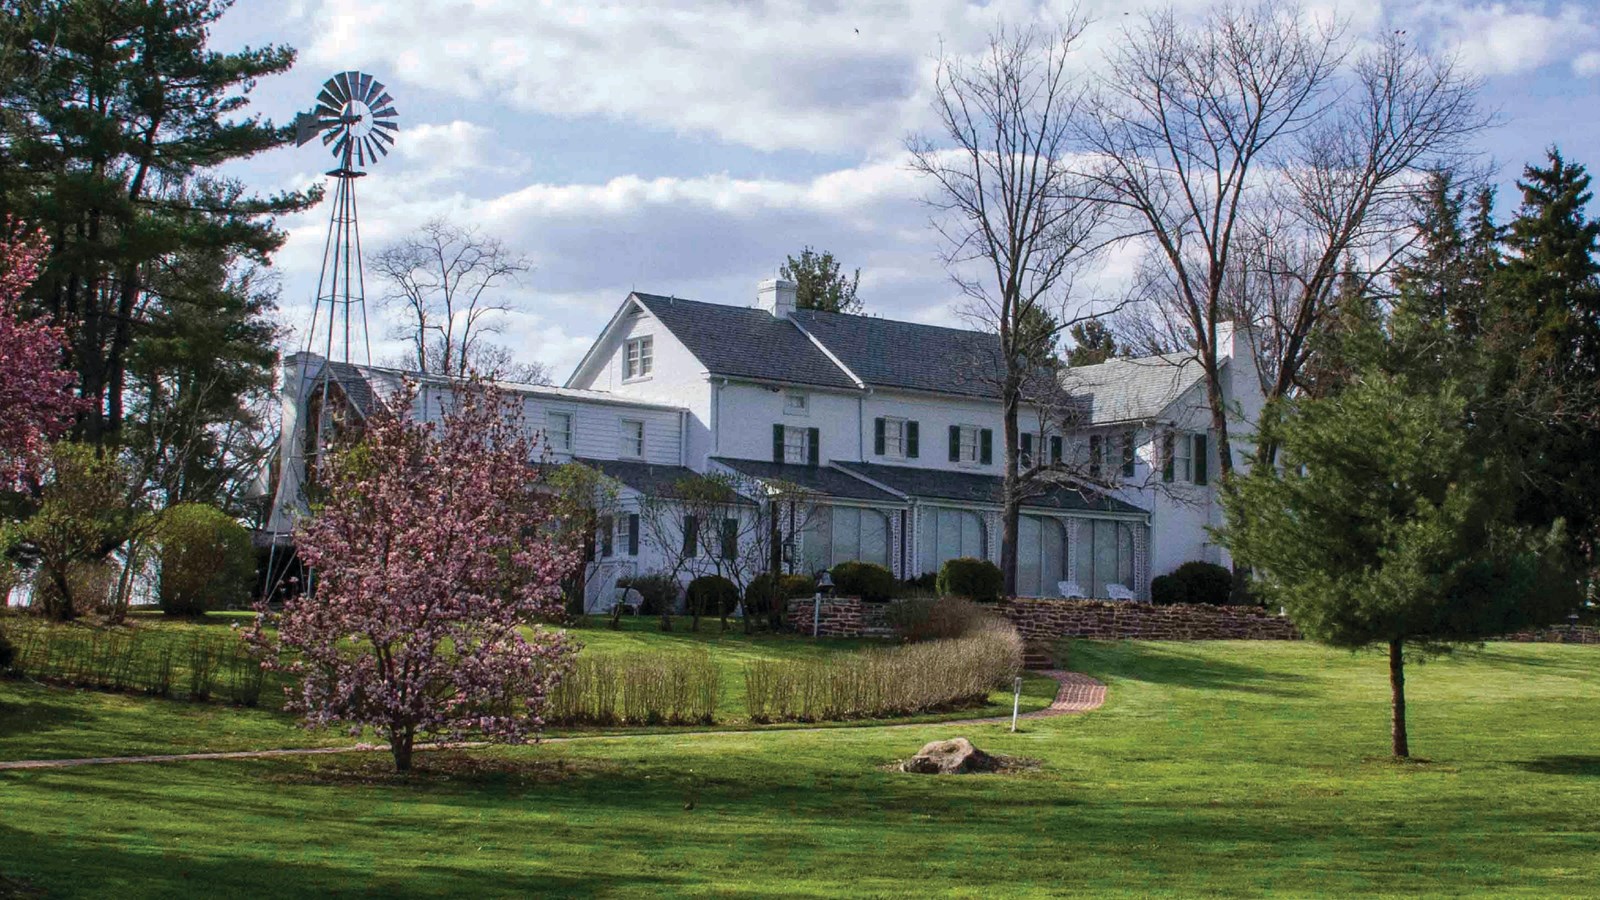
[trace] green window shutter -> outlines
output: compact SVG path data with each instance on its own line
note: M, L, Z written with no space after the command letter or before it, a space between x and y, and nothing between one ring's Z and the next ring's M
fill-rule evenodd
M628 517L628 555L637 557L639 550L639 515L631 513Z
M776 464L784 462L784 426L776 423L773 427L773 460Z
M959 426L949 426L949 462L957 462L960 460L960 430Z
M1208 435L1204 433L1199 433L1192 436L1193 474L1193 480L1196 485L1208 485Z
M1101 435L1091 435L1089 440L1090 466L1091 477L1099 477L1102 471L1103 439Z
M610 557L614 552L614 519L610 516L600 517L599 524L601 547L601 556Z
M698 552L698 524L696 516L690 514L684 516L683 529L683 556L688 557L695 557Z
M808 429L808 461L810 465L815 466L819 464L820 460L820 432L819 428L813 427Z
M1063 457L1063 438L1057 434L1050 437L1050 460L1052 464L1061 464Z
M1170 483L1174 482L1175 468L1175 435L1169 431L1163 433L1161 443L1162 471L1163 482Z
M987 465L992 463L993 453L993 434L992 429L981 429L980 436L980 463Z
M721 554L724 559L733 560L737 558L738 521L734 518L727 518L722 521L721 546Z
M1133 477L1135 473L1136 455L1136 432L1132 430L1123 432L1122 449L1122 474L1126 477Z
M1019 436L1019 465L1023 465L1023 458L1029 458L1030 465L1033 449L1033 435L1030 433L1021 433Z
M907 421L904 425L905 454L909 458L919 458L919 423L915 421Z
M886 425L884 418L880 417L875 419L874 454L880 456L884 455L886 443L885 433Z

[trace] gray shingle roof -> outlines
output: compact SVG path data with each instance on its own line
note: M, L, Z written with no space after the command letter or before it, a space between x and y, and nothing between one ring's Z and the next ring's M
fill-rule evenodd
M671 497L680 481L700 477L698 473L686 467L673 465L661 465L637 461L578 458L574 461L599 471L603 474L644 495L655 497Z
M1203 368L1193 352L1167 355L1128 359L1115 359L1096 365L1071 368L1064 371L1061 378L1063 386L1087 412L1089 425L1098 425L1156 419L1173 402L1203 378Z
M868 385L982 397L996 397L1004 366L997 335L978 331L949 328L863 316L799 309L792 318Z
M813 466L775 463L770 461L737 459L713 457L713 461L749 477L765 481L785 481L824 496L832 498L903 505L903 498L882 490L844 471L826 466Z
M949 500L993 506L1001 506L1003 478L992 475L865 463L835 461L833 465L845 471L859 474L902 494L924 499ZM1030 497L1022 504L1026 508L1066 511L1140 513L1144 511L1130 504L1084 488L1051 485L1045 487L1042 493Z
M700 302L635 292L633 296L667 327L712 374L770 380L827 387L853 388L857 385L791 322L775 317L761 309Z

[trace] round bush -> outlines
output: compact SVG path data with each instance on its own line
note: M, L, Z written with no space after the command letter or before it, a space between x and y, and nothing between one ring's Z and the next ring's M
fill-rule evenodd
M689 613L700 615L726 615L733 612L737 606L740 598L739 590L733 582L725 577L714 575L706 575L694 579L689 583L686 594Z
M617 582L617 587L624 590L632 589L638 592L641 597L639 615L659 615L663 612L675 610L680 592L681 586L677 579L667 573L654 573L643 575L620 578Z
M957 558L946 561L939 572L937 586L940 596L962 597L981 602L995 601L999 599L1003 586L1003 576L998 566L987 560L972 558Z
M852 561L837 564L830 573L834 583L834 595L840 597L854 597L871 602L880 602L890 600L896 590L896 582L891 571L883 566L870 563Z
M172 506L163 512L155 534L156 556L159 567L158 598L163 611L172 615L199 615L207 610L247 602L255 574L255 555L248 530L222 511L208 505L188 503Z
M783 601L795 598L812 596L816 590L816 583L812 577L801 574L780 574L776 579L769 573L764 573L754 578L745 590L745 609L750 612L764 612L770 609L774 600Z
M1151 581L1151 601L1157 605L1167 605L1188 603L1185 583L1172 574L1158 576Z
M1185 602L1218 605L1225 605L1229 603L1232 590L1233 579L1232 574L1227 568L1213 563L1198 561L1191 561L1181 565L1171 574L1184 585Z

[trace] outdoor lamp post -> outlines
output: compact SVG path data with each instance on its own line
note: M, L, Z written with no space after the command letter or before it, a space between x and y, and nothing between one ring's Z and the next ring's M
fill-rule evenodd
M831 595L833 588L833 584L830 574L827 570L822 570L817 579L817 590L814 597L813 638L820 638L820 608L824 593Z

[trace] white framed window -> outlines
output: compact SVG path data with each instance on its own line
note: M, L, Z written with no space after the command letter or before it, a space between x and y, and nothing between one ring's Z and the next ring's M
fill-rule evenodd
M1192 435L1186 433L1177 435L1175 445L1174 468L1174 475L1177 480L1184 482L1189 482L1193 481L1192 468L1193 455L1192 450Z
M884 448L883 455L891 457L906 458L906 420L886 417L884 421Z
M792 415L808 415L809 409L809 398L807 393L803 391L787 391L784 397L784 413Z
M569 412L548 411L546 415L545 443L550 450L562 452L571 452L573 445L573 415Z
M959 426L959 452L958 461L963 464L975 465L979 462L980 442L980 429L975 426Z
M645 437L644 422L637 420L622 420L620 424L620 441L619 454L624 457L642 458L645 454Z
M810 457L810 439L809 430L805 428L785 426L783 436L783 462L804 465L809 463Z
M649 377L653 371L653 338L649 336L641 336L626 340L624 359L624 380L640 379Z

